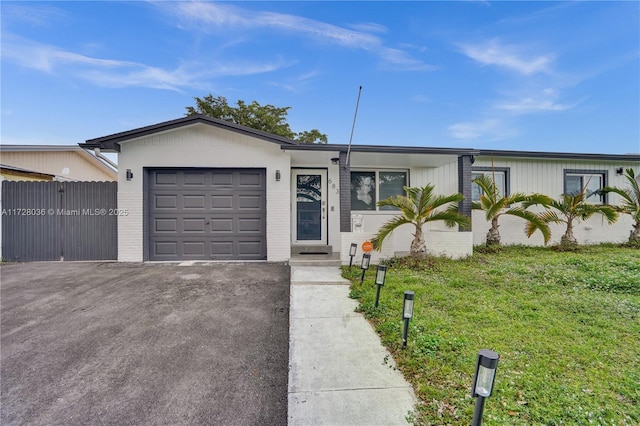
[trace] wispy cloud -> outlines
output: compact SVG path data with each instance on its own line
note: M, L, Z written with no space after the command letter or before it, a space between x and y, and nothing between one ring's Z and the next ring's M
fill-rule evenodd
M27 3L9 2L5 2L2 6L2 17L3 25L14 23L26 24L38 27L48 26L53 21L57 21L66 16L64 12L58 8L47 5L39 5Z
M501 43L498 39L494 39L478 44L463 44L459 45L460 51L465 55L479 62L484 65L493 65L526 75L531 75L541 73L550 73L553 60L553 55L548 54L544 55L535 55L527 54L525 46L509 45Z
M456 139L465 140L499 140L511 138L517 136L517 131L502 120L493 118L489 118L481 120L456 123L448 127L448 131L450 136Z
M369 22L352 25L350 29L303 17L294 15L262 11L251 11L227 4L204 2L153 2L157 6L178 17L182 28L196 29L203 32L212 32L238 29L243 30L268 29L290 33L294 33L317 41L346 48L363 50L377 56L385 63L398 69L411 70L430 70L434 67L413 57L407 51L387 46L377 34L388 31L384 26Z
M576 102L570 103L559 103L557 98L559 97L557 92L550 88L546 88L541 93L531 96L527 96L500 102L495 105L496 109L506 111L517 114L525 114L539 112L544 112L565 111L573 108L585 99L584 98Z
M205 86L207 80L218 77L257 74L270 72L291 65L278 57L271 62L257 63L247 61L216 63L191 62L181 64L172 69L167 69L136 62L91 57L62 49L54 46L38 43L8 34L3 34L2 58L24 67L50 73L65 73L81 78L99 86L110 87L144 87L180 91L185 88Z
M297 93L307 87L309 83L316 75L320 74L318 71L314 70L303 74L290 78L285 82L271 82L268 84L275 87L279 87L285 90L293 93Z
M362 23L350 24L349 26L354 29L358 31L374 33L387 33L388 29L386 26L379 24L371 22L364 22Z

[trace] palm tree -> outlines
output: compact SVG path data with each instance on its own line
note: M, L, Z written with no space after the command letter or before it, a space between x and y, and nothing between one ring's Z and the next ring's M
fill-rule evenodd
M422 228L425 223L436 221L444 221L448 227L459 225L467 228L470 224L470 218L459 213L456 205L465 198L459 193L446 196L434 196L434 185L428 184L423 187L403 187L407 195L393 196L378 202L377 206L388 206L397 208L401 213L387 222L381 227L378 233L372 240L373 246L376 250L380 250L384 239L399 226L409 224L415 227L414 237L410 249L410 255L415 257L424 256L427 252Z
M640 183L639 185L640 175L637 179L632 168L626 169L625 178L628 180L630 188L624 189L613 187L606 187L601 191L605 193L612 192L618 194L622 199L622 204L616 208L617 211L624 214L629 214L634 221L633 228L630 233L629 243L635 245L640 243Z
M516 193L508 195L499 194L494 179L484 175L471 180L480 187L482 193L479 201L472 202L472 209L485 211L486 220L491 222L491 227L486 236L486 246L492 246L499 245L501 241L498 220L503 215L509 215L519 217L526 220L527 224L525 230L525 234L529 237L538 229L543 235L545 245L549 241L551 234L549 226L539 215L527 210L528 207L539 204L545 206L549 205L552 201L549 197L539 194L526 195L522 193ZM527 203L520 206L511 206L517 203Z
M596 214L602 214L609 224L614 223L618 217L618 212L611 206L586 203L585 196L586 185L579 194L563 194L559 200L552 200L549 206L557 210L561 217L553 210L548 210L540 215L547 222L562 223L566 224L566 230L560 241L562 245L574 246L578 244L577 240L573 233L574 222L584 221Z

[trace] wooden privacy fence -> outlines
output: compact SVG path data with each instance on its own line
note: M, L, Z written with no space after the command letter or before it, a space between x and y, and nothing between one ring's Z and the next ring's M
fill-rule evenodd
M117 260L117 216L129 213L117 210L117 182L48 182L2 181L0 207L2 215L2 260L11 262L69 260L75 261L88 260Z

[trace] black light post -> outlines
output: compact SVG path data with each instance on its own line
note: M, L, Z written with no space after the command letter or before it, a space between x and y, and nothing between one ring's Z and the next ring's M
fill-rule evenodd
M413 315L414 302L414 298L415 294L413 291L405 291L404 293L403 314L404 326L403 330L402 345L403 348L407 346L408 332L409 322Z
M361 284L362 284L364 279L366 270L369 268L370 262L370 254L366 253L364 253L362 259L361 267L362 269Z
M480 426L482 423L482 419L484 408L485 398L491 396L495 378L495 373L498 365L499 355L494 351L487 349L483 349L479 351L477 360L473 384L472 391L472 397L477 397L472 424L472 426Z
M384 285L386 277L386 266L378 265L377 270L375 283L377 287L376 297L375 302L375 307L378 307L381 288Z
M353 259L356 254L357 250L357 244L355 243L351 243L349 252L350 260L349 266L350 268L352 267Z

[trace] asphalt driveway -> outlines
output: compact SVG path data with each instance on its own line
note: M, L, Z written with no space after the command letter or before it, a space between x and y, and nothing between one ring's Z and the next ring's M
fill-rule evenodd
M287 421L289 266L259 263L180 266L173 264L62 263L31 263L0 265L1 330L1 413L0 422L4 425L171 424L284 425Z

